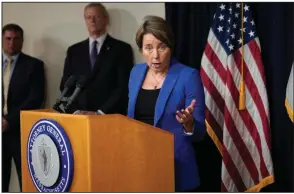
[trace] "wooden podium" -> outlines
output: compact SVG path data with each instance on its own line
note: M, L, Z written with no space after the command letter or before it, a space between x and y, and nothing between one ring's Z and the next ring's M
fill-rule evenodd
M51 119L55 121L63 127L69 139L72 148L74 159L74 171L73 180L69 192L174 192L175 188L174 183L174 138L172 134L168 132L143 123L118 114L94 116L63 114L57 113L50 110L38 110L34 111L21 111L21 144L22 166L22 192L37 192L30 175L28 167L27 156L27 143L30 131L35 123L41 119Z

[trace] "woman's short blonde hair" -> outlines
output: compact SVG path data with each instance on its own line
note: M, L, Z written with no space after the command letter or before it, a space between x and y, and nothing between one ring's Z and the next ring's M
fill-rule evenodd
M142 49L143 39L143 38L145 34L151 34L154 36L172 50L173 50L174 46L174 36L170 26L168 24L163 18L156 16L146 16L143 23L139 28L137 31L136 36L136 43L141 52Z

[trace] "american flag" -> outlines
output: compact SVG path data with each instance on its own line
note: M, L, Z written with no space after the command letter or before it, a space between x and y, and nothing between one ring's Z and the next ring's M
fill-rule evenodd
M271 156L271 151L269 110L264 71L261 56L261 49L250 7L248 4L238 3L224 3L219 5L213 19L213 24L210 30L207 42L201 63L201 76L205 91L206 117L207 131L217 146L222 156L221 187L223 192L241 192L246 191L257 192L262 188L274 182L273 167ZM242 79L245 84L245 110L239 110L240 84Z

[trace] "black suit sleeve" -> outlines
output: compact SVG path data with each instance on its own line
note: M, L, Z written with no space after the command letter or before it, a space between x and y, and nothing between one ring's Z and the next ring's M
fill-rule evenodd
M37 109L41 108L43 103L44 103L45 93L45 82L44 67L44 63L38 60L37 62L37 59L34 63L30 77L30 87L26 88L30 91L28 95L23 97L24 98L22 103L17 107L12 108L14 109L9 110L8 114L5 117L12 129L16 128L13 126L19 126L20 124L20 111L22 110Z
M117 69L117 88L113 91L111 95L107 100L101 107L101 110L106 113L117 113L126 114L127 109L128 95L128 83L130 72L134 64L134 60L132 48L129 44L123 48L122 48L119 56L117 62L118 60Z

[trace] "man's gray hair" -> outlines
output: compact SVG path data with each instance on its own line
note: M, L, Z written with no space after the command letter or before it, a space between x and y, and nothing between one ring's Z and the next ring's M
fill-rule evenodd
M93 3L89 3L89 4L85 6L84 11L88 8L92 8L93 7L101 9L102 12L104 16L108 19L109 19L109 14L107 10L103 4L96 2L91 2Z

